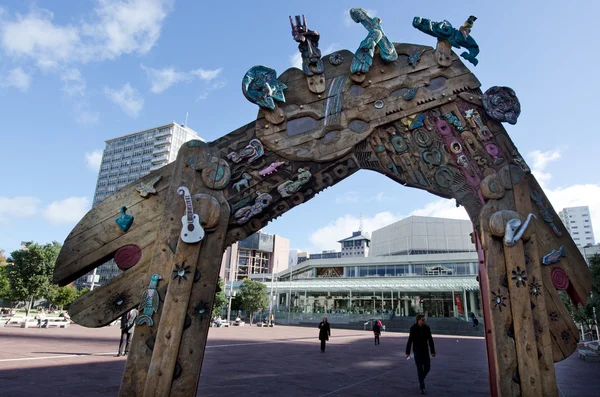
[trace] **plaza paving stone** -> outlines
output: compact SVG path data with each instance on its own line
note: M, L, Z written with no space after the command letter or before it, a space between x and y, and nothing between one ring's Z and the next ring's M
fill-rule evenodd
M404 355L407 333L382 333L380 346L374 346L371 332L366 331L333 329L325 354L320 352L316 328L278 326L271 328L245 327L210 328L209 336L197 396L266 396L404 396L419 395L416 368L413 360L405 360ZM89 329L73 325L65 329L52 328L48 329L8 327L0 328L0 396L117 396L125 359L116 357L120 330L116 327ZM428 396L489 396L489 387L484 339L437 335L433 329L438 356L432 359L432 370L426 381ZM575 354L555 366L560 390L565 397L590 397L600 395L600 362L582 362Z

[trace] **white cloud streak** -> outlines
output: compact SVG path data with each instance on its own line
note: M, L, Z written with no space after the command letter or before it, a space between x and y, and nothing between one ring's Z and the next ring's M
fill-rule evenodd
M68 224L78 222L87 212L91 207L89 198L85 197L70 197L63 200L53 202L47 206L42 211L42 215L50 224Z
M92 171L98 173L100 168L101 163L103 154L103 150L93 150L95 151L85 153L85 158L87 167Z
M182 82L191 82L197 78L202 80L208 83L217 77L220 73L222 69L209 70L199 69L188 72L177 71L174 66L161 69L156 69L144 66L142 63L141 68L145 72L151 83L151 91L158 94L163 92L175 84Z
M18 89L23 92L27 92L29 90L31 83L31 76L27 73L20 67L18 67L9 71L5 78L1 78L0 85L4 87L13 87Z
M117 58L121 55L134 53L145 54L151 50L160 36L162 23L170 10L173 1L167 0L98 0L94 11L95 15L88 21L61 25L54 23L54 15L51 11L40 8L34 8L26 15L18 15L12 20L5 17L0 32L0 45L6 53L17 59L31 59L41 68L49 69L75 62L84 63L91 61L109 60Z
M120 89L112 89L108 87L104 88L105 95L114 103L120 107L125 113L134 118L136 118L144 105L144 101L139 92L128 83L127 83Z
M8 216L15 217L30 217L37 214L40 201L37 197L25 196L18 196L13 198L5 197L0 197L0 220Z

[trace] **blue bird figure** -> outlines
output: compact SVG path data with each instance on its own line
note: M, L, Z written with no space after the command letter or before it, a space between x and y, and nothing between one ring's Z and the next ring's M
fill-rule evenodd
M153 274L150 281L149 286L147 291L144 291L141 303L140 304L140 310L143 313L137 317L136 323L139 325L146 323L151 327L155 324L154 323L152 316L154 312L157 312L159 304L159 296L156 290L157 288L158 281L163 278L159 274Z

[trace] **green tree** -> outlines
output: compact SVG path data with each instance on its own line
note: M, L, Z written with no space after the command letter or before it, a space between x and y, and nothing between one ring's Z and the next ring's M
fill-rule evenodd
M0 266L6 266L7 264L7 259L5 255L5 250L1 249L0 250Z
M240 287L239 297L242 304L242 308L249 314L250 321L250 325L252 325L254 313L258 311L262 311L266 309L268 304L268 298L266 285L249 279L246 279Z
M7 270L5 266L0 266L0 299L5 300L11 300L11 293L10 282L7 275Z
M217 292L216 292L213 306L213 310L212 317L217 317L220 313L222 309L228 302L227 298L224 291L224 283L223 279L219 276L218 283Z
M63 310L63 307L71 304L79 295L79 291L74 287L70 285L60 287L53 285L51 289L51 293L46 297L54 304L59 306L60 310Z
M85 287L83 288L79 290L78 289L78 294L77 298L78 298L84 295L89 292L90 292L90 288Z
M14 251L11 253L12 265L6 267L7 271L7 275L11 286L11 293L14 299L28 302L27 309L27 317L35 300L45 296L49 293L50 289L52 275L54 268L56 259L62 246L57 242L53 242L49 244L41 245L31 242L26 242L24 249Z
M590 295L585 306L580 305L576 308L574 308L570 300L564 291L559 291L563 302L569 311L575 323L584 326L584 329L589 329L594 327L594 323L593 312L595 307L597 316L600 316L600 255L595 255L589 259L590 269L592 276L592 286L590 291Z

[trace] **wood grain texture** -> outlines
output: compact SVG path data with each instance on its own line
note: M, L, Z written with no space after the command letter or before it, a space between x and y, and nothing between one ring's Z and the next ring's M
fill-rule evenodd
M539 370L541 391L543 396L558 397L558 389L556 381L552 347L552 337L549 329L547 307L543 291L537 290L541 284L542 277L541 272L541 262L538 247L537 235L534 231L540 226L540 219L531 223L529 227L530 239L523 244L528 281L527 287L531 304L533 330L535 334L536 346L535 357L531 360L537 359ZM529 177L525 176L521 182L513 185L516 212L525 215L532 213L533 209L531 203L529 188Z
M179 151L177 159L173 165L171 183L166 193L167 197L167 204L165 212L162 216L152 259L144 281L149 283L150 275L156 273L160 274L164 278L159 283L159 291L164 291L164 287L172 277L172 267L176 260L176 256L171 247L171 241L176 240L178 247L184 243L179 240L179 236L182 225L181 217L185 212L185 204L182 198L178 195L177 190L180 186L193 186L194 181L201 178L200 174L191 168L188 164L188 158L193 157L194 153L198 151L197 148L190 148L184 145ZM119 396L125 397L143 395L152 357L153 349L156 345L157 332L160 328L161 318L163 312L165 293L159 294L162 299L157 313L153 314L154 326L150 327L146 324L136 326L121 385Z

